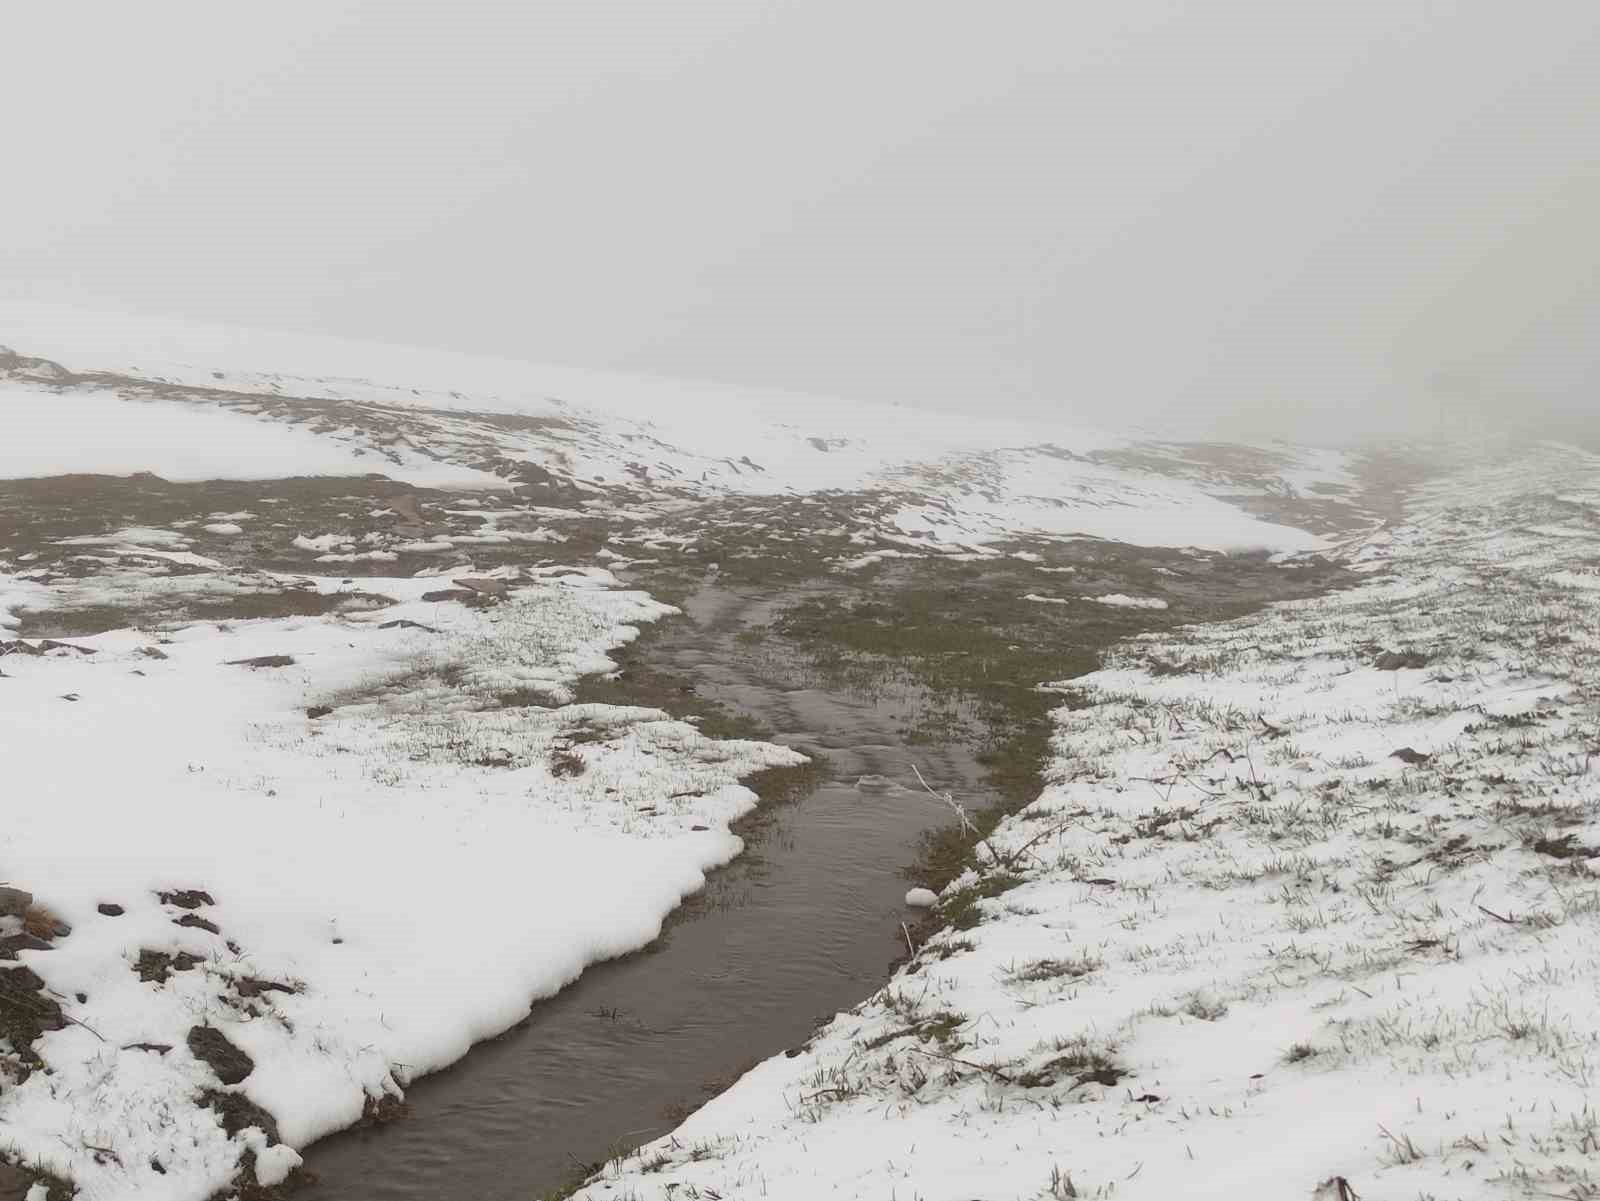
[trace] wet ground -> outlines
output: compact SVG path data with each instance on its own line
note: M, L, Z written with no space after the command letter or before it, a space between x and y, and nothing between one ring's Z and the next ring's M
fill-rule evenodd
M808 796L770 804L744 828L751 847L673 917L665 937L645 952L591 969L559 996L538 1004L527 1023L473 1050L460 1064L409 1089L410 1119L331 1139L310 1151L307 1164L321 1179L303 1195L331 1199L536 1198L599 1166L610 1154L668 1131L694 1106L763 1057L804 1042L816 1025L879 987L918 913L905 909L903 867L916 857L920 834L948 822L951 813L917 784L914 764L932 785L970 803L982 795L984 771L968 741L906 747L902 730L923 711L923 694L911 687L868 694L789 686L770 651L739 641L734 632L766 621L774 602L707 588L688 601L688 612L651 641L650 670L692 680L697 694L761 723L775 740L820 756L827 776ZM856 788L861 776L884 776L903 786L890 792Z

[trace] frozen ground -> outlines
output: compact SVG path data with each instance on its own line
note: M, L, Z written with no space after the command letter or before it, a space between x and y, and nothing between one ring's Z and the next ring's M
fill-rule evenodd
M577 1195L587 1200L866 1197L950 1201L1082 1197L1373 1198L1600 1197L1600 1116L1593 1101L1600 1020L1600 457L1549 446L1467 459L1415 496L1405 523L1346 548L1362 585L1236 621L1131 640L1097 673L1064 686L1048 790L978 847L978 867L947 888L911 962L875 997L822 1025L806 1047L764 1063L662 1140L615 1160Z

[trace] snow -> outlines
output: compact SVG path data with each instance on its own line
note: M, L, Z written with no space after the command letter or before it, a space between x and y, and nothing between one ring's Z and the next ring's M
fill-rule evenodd
M417 463L406 467L358 453L355 449L295 428L228 413L154 401L135 402L97 394L48 394L6 383L0 386L0 478L25 478L77 473L124 475L147 471L171 480L271 478L294 475L359 475L377 471L408 482L501 487L504 483L482 472Z
M8 656L0 706L10 798L0 849L6 878L29 889L73 928L49 950L21 952L74 1021L34 1044L49 1070L0 1088L0 1119L9 1153L74 1179L87 1197L203 1198L226 1184L249 1149L263 1183L299 1162L293 1150L360 1117L364 1107L511 1025L588 965L650 942L668 912L741 848L726 826L755 801L738 776L800 756L756 742L715 742L653 710L570 704L573 679L612 667L605 653L671 610L598 570L566 570L514 587L510 600L483 612L419 601L427 580L363 580L395 603L353 615L188 625L166 632L121 630L73 641L94 655ZM275 1116L285 1145L266 1147L259 1133L228 1137L198 1094L219 1081L185 1044L188 1031L210 1024L256 1061L237 1091ZM164 983L142 981L133 966L144 949L199 957ZM174 924L184 912L159 898L160 890L205 888L216 900L194 911L221 931ZM586 769L579 776L551 774L551 758L580 723L606 736L572 749ZM515 689L536 689L543 705L502 710L492 698ZM286 653L293 665L253 670L236 661ZM435 625L442 633L378 627L400 617ZM292 988L249 995L252 979ZM321 702L336 708L312 722L305 707ZM171 1045L166 1054L127 1048L136 1042ZM97 912L109 900L126 909L118 918Z
M0 475L150 471L175 479L376 472L423 487L506 487L496 473L530 463L596 495L616 486L668 495L795 495L830 491L878 491L905 499L874 527L925 547L946 544L977 553L984 544L1025 536L1088 535L1142 545L1298 552L1322 548L1321 537L1249 515L1225 497L1347 489L1352 476L1343 454L1275 446L1233 448L1254 468L1226 471L1188 450L1057 419L1019 419L909 410L895 406L697 382L628 376L312 337L198 326L0 301L0 338L24 353L53 355L69 368L124 372L166 387L226 391L225 401L203 391L203 404L120 399L99 393L27 391L0 397L0 431L21 431L19 445L0 457ZM72 413L92 412L109 422L94 446L74 447ZM274 415L287 400L326 423L318 434L282 424ZM1133 466L1116 456L1139 449ZM492 414L519 419L497 425Z
M1088 599L1100 604L1115 607L1160 610L1168 609L1168 602L1159 598L1139 597L1122 594L1106 594Z
M904 899L907 906L918 908L931 908L938 903L938 895L928 888L916 887L907 891Z
M349 545L349 541L341 535L331 533L312 537L301 534L297 535L292 541L292 545L300 549L315 552L325 552Z
M1592 1088L1600 1039L1600 910L1591 860L1600 861L1600 781L1594 731L1600 727L1600 616L1589 581L1600 562L1600 528L1551 496L1600 498L1600 457L1547 446L1452 472L1414 493L1407 521L1348 551L1368 572L1361 585L1233 621L1143 636L1118 647L1099 672L1066 684L1046 791L986 841L1018 883L969 870L939 902L975 907L977 924L938 932L879 993L820 1028L802 1052L762 1063L666 1137L615 1158L576 1195L584 1200L701 1197L1273 1197L1591 1196L1600 1128ZM1376 668L1374 646L1418 650L1428 666L1396 673Z

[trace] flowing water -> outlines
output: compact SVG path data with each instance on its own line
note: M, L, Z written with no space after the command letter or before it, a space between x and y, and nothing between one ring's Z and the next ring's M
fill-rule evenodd
M804 1042L817 1023L873 993L904 946L901 924L918 916L905 908L902 868L914 859L920 834L951 819L950 811L920 787L914 767L935 787L980 804L982 769L961 741L906 746L902 731L925 698L913 691L833 692L733 635L748 623L759 623L782 602L707 587L651 642L650 665L692 679L697 693L759 720L779 742L826 755L829 777L813 792L756 823L746 853L713 875L704 893L674 915L663 938L643 953L592 968L558 996L538 1003L526 1023L475 1048L456 1066L411 1086L409 1119L333 1137L309 1151L307 1166L321 1178L301 1195L331 1201L439 1201L537 1198L614 1150L667 1132L683 1110L760 1059ZM903 786L889 791L857 789L861 776L883 776Z

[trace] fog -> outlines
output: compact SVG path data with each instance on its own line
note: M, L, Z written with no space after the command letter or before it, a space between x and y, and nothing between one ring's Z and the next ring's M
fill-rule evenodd
M7 14L8 63L0 80L8 169L0 200L0 295L965 410L1057 415L1173 431L1329 439L1531 423L1583 432L1600 369L1600 13L1592 0L1287 4L1277 0L1108 4L862 0L586 0L583 4L323 0L243 6L106 3L18 6Z

